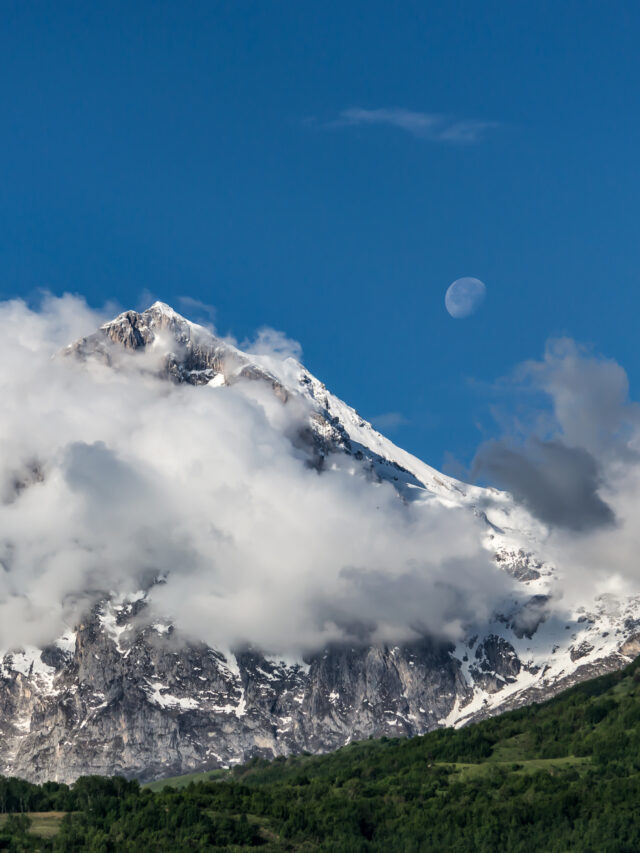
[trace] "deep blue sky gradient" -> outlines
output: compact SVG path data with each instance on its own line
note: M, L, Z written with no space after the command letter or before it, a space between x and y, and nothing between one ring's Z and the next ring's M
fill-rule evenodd
M276 327L302 343L308 368L367 417L398 411L408 422L388 433L399 443L439 467L447 450L467 464L479 440L493 430L485 384L508 372L518 361L539 356L548 335L568 334L623 362L636 388L640 375L637 342L639 296L640 5L629 2L332 2L114 2L59 2L5 2L0 23L0 296L33 296L39 288L83 293L94 306L113 298L123 307L139 307L143 290L176 306L184 295L215 305L217 327L242 339L264 324ZM421 138L391 126L334 126L342 110L397 108L497 123L471 145ZM443 302L447 285L460 276L479 276L489 291L477 315L459 322L446 315Z

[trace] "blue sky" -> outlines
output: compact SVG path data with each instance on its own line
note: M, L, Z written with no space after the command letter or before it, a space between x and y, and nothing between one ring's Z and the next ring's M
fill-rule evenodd
M385 431L396 441L438 467L449 452L467 465L478 443L495 431L488 385L524 359L538 358L548 336L569 335L622 362L635 388L639 377L637 347L639 247L638 228L640 113L638 109L640 8L637 4L593 2L538 3L234 2L199 3L6 3L0 25L1 171L0 186L0 296L33 296L39 288L83 293L95 307L110 299L124 307L139 306L144 291L181 309L185 295L216 307L216 327L241 339L266 324L302 342L307 367L369 419L386 413ZM460 276L477 276L487 284L487 299L475 316L455 321L444 311L445 288Z

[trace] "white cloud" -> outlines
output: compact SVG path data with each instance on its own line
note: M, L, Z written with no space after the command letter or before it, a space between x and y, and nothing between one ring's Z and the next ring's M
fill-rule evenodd
M154 586L150 598L154 611L173 620L179 630L220 647L248 641L270 651L295 651L342 639L400 641L425 631L447 637L458 637L463 623L486 616L505 592L508 581L481 547L482 523L473 514L439 506L404 505L390 485L373 485L354 459L336 456L335 466L319 475L289 440L307 414L302 403L281 403L266 386L253 382L217 388L172 385L138 369L144 360L123 357L117 369L51 356L76 337L87 334L105 320L78 298L47 299L38 312L19 301L0 303L0 384L2 388L0 487L0 647L51 640L104 591L132 592L162 576L166 583ZM273 364L289 365L299 350L276 332L261 332L254 348Z
M213 305L187 295L178 297L178 302L182 310L189 314L193 321L197 322L215 333L216 309ZM144 308L151 304L154 300L147 300Z
M151 604L154 613L173 620L179 631L223 648L247 641L272 652L296 652L339 640L401 642L425 632L456 639L468 624L483 622L510 591L511 583L479 545L487 528L473 513L441 506L438 502L403 504L390 484L373 484L354 458L338 455L321 475L307 465L307 456L286 437L297 433L308 413L302 400L282 404L265 383L249 382L221 388L177 386L148 374L149 359L123 358L117 369L52 356L70 341L94 331L106 318L75 297L46 298L37 311L18 300L0 303L0 447L0 648L51 641L103 593L132 592L160 577L166 581L152 587ZM509 461L513 488L533 511L545 510L549 527L544 556L558 568L564 601L584 604L599 592L640 590L640 416L621 366L565 340L549 343L542 360L528 363L516 373L519 384L548 398L551 407L542 419L536 397L530 432L506 438L489 459L494 466ZM279 333L263 329L251 349L281 376L290 376L300 349Z
M371 418L371 422L375 427L383 432L387 430L391 431L409 423L408 419L400 412L394 411L380 414Z
M546 556L558 569L566 600L583 604L598 593L612 592L623 597L640 594L640 406L630 398L628 378L623 366L567 338L549 340L541 360L527 362L517 368L501 389L511 386L515 394L525 392L513 427L502 439L483 443L476 456L474 471L492 475L550 528L544 547Z
M255 340L251 342L247 341L243 343L243 348L246 352L257 355L271 357L282 360L292 358L299 362L302 357L302 348L300 343L289 338L282 332L266 327L264 327L258 330Z
M327 123L326 127L343 127L385 125L397 128L419 138L455 144L470 144L478 142L491 130L499 127L499 123L494 121L466 119L458 119L445 115L416 111L400 108L387 108L367 109L359 107L352 107L342 111L337 118Z

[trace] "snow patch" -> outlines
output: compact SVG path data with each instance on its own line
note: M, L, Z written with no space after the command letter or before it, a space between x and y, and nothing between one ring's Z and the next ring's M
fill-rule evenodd
M177 697L165 691L169 690L168 686L164 685L160 682L156 681L147 680L147 685L150 692L147 693L149 700L160 707L184 710L192 710L199 707L199 702L193 698L181 697Z

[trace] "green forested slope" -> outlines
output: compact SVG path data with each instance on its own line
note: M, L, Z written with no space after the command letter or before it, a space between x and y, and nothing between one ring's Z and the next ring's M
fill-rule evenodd
M137 783L88 777L80 780L71 788L52 784L40 787L13 780L0 780L0 808L4 811L67 811L54 838L38 837L13 815L0 831L0 849L52 851L168 851L260 848L265 851L518 851L640 851L640 666L633 664L625 670L583 684L542 705L532 706L459 730L440 730L423 737L359 742L326 756L303 756L269 763L256 760L227 774L197 775L194 783L185 778L140 789Z

